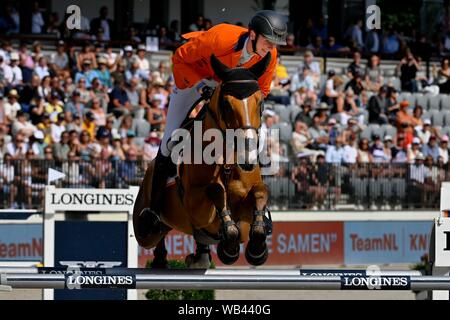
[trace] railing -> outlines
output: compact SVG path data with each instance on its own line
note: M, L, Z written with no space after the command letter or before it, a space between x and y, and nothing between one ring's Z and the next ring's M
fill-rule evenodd
M436 165L429 167L404 164L366 164L340 165L312 163L302 160L297 163L289 163L281 164L278 175L263 177L270 190L270 205L272 209L289 210L382 210L437 209L439 205L440 185L442 181L450 181L450 165L440 166ZM42 209L48 169L52 168L64 172L67 177L56 182L57 187L66 188L126 188L131 185L140 185L149 162L143 161L104 161L100 160L95 162L75 161L58 162L41 160L16 160L8 162L0 163L0 208Z

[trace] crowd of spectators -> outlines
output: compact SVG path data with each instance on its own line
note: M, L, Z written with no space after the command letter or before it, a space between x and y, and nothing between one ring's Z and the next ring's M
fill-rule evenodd
M114 35L114 23L108 17L107 9L102 7L98 18L84 22L86 27L77 37L85 40L80 49L69 41L59 40L54 51L45 53L40 42L22 42L18 47L6 40L0 44L0 156L2 160L0 182L13 204L16 192L23 191L28 205L37 191L45 186L46 173L42 166L31 166L30 162L42 160L56 164L66 175L66 186L90 185L95 187L124 186L137 182L141 169L134 160L150 160L155 157L164 129L169 96L174 87L170 64L163 62L153 67L147 57L147 47L136 34L130 35L131 43L120 48L120 52L106 41ZM384 78L381 68L383 62L375 45L393 51L395 32L390 29L384 41L377 39L375 34L362 35L360 23L356 23L347 34L355 43L354 47L339 46L320 23L314 32L317 38L327 38L327 49L351 53L353 59L343 75L329 69L325 77L315 57L321 46L309 45L297 72L289 75L280 57L263 118L262 129L268 132L275 128L281 129L281 141L270 141L272 157L285 162L295 160L290 172L285 172L299 193L313 194L312 204L319 208L325 205L327 195L332 192L335 206L346 189L345 178L357 174L357 178L394 176L408 178L414 191L431 203L440 181L448 178L448 133L425 113L426 106L399 98L402 93L429 89L427 95L450 92L449 58L443 57L440 68L427 78L417 76L422 63L417 47L399 46L403 52L394 71L400 82L398 89ZM33 27L39 32L52 26L39 16L40 10L36 6L33 15ZM199 16L189 27L190 31L205 30L213 26L210 20ZM402 174L390 167L380 173L380 165L406 164ZM365 66L362 61L362 51L372 53ZM289 35L288 46L295 44L295 36ZM8 32L15 32L10 18ZM16 160L21 162L20 166L11 165ZM8 7L8 12L14 13L14 7ZM103 34L101 39L94 35L99 32ZM300 37L298 41L310 41Z

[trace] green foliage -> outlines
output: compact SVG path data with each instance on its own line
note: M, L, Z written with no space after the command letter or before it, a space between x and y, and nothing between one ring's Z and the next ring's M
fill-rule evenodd
M146 292L146 298L150 300L214 300L215 298L214 290L174 290L156 289L152 289ZM185 263L177 260L169 260L168 265L169 269L186 269ZM151 259L147 263L147 268L151 268ZM212 269L214 266L212 263Z

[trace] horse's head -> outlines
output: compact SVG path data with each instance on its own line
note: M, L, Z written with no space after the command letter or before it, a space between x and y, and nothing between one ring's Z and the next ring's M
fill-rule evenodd
M227 131L227 142L230 143L228 140L230 130L226 129L233 129L235 147L238 165L245 171L251 171L257 162L258 156L258 129L261 124L261 116L264 97L259 87L258 80L264 73L271 59L271 55L269 52L263 59L250 68L236 68L232 69L223 64L213 55L211 57L211 65L215 73L221 81L220 87L215 92L211 100L210 107L216 118L218 125L222 131Z

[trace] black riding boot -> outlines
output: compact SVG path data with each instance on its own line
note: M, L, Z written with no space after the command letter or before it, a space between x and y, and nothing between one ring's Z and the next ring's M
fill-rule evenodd
M146 208L140 213L140 217L145 233L156 233L161 232L162 223L160 217L164 199L164 193L168 176L173 173L175 166L171 161L171 158L165 156L159 151L155 159L155 163L153 172L151 198L151 208Z

